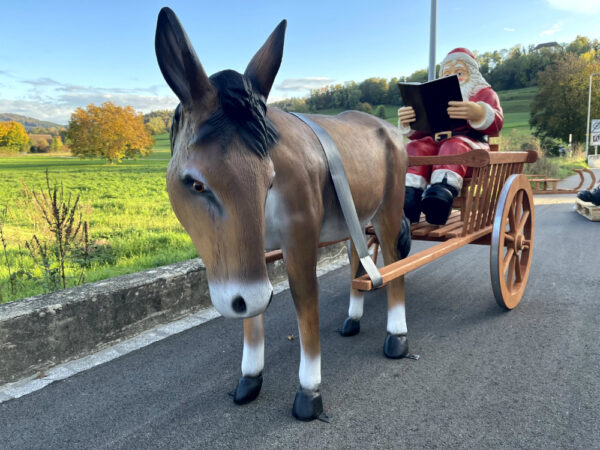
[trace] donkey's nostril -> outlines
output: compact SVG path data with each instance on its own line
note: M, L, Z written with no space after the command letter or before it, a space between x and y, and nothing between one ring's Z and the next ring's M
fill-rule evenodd
M233 299L232 304L232 308L236 313L241 314L245 312L247 308L246 309L246 304L244 300L241 296L238 296Z

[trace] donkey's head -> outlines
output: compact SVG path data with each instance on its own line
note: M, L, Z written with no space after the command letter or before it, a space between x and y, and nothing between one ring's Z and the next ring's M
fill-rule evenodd
M264 311L272 298L272 287L268 279L264 255L265 243L265 202L275 174L269 151L278 139L276 128L266 117L266 100L281 62L286 22L282 21L249 63L243 75L231 70L221 71L208 78L176 15L167 7L159 12L155 42L157 58L163 76L180 101L175 111L171 133L172 158L167 171L167 187L174 212L191 237L206 266L212 302L219 312L226 317L251 317Z

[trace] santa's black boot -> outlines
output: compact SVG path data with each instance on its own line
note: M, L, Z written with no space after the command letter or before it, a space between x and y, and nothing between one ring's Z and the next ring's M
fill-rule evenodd
M591 202L592 192L587 190L583 190L585 191L581 191L577 194L577 198L578 198L583 201L587 202Z
M423 189L416 188L412 187L406 187L405 199L404 206L404 213L411 223L415 223L419 221L421 213L421 200L423 193Z
M588 200L596 206L600 206L600 186L597 187L597 188L590 192L590 200Z
M446 222L451 212L454 199L458 194L458 191L455 187L448 185L445 179L440 183L433 184L426 189L423 195L421 208L426 217L427 222L436 225L444 225Z

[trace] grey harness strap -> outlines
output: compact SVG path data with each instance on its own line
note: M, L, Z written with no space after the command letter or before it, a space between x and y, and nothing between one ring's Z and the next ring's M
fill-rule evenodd
M309 126L313 131L320 142L326 156L334 186L347 226L363 267L371 280L373 287L377 288L383 284L382 277L368 252L364 230L360 225L346 174L338 149L333 140L326 130L302 114L301 113L290 113L297 117Z

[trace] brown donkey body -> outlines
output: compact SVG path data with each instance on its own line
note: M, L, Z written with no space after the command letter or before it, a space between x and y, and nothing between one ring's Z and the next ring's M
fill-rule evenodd
M348 232L334 189L323 149L314 132L294 115L265 106L266 100L281 62L286 22L279 25L252 59L243 75L229 70L207 77L176 15L166 7L159 14L156 36L156 49L159 65L167 82L181 101L175 113L171 135L172 156L167 175L169 197L177 217L190 235L199 254L205 262L212 303L223 316L244 319L244 340L242 372L234 397L235 403L246 403L255 399L261 389L264 360L264 327L263 314L272 299L272 287L268 279L264 251L282 248L298 319L301 349L300 386L294 403L293 414L304 421L317 418L322 411L320 384L320 347L316 267L318 244L347 237ZM347 111L337 116L308 116L329 133L339 149L361 225L373 224L382 246L384 261L388 264L400 258L398 244L403 220L404 181L407 159L401 136L393 126L368 114ZM387 357L398 358L407 354L406 327L404 308L404 280L400 277L388 286L388 332L384 348ZM349 316L341 329L344 336L358 333L363 301L362 292L351 290ZM352 277L360 272L356 250L352 247Z

